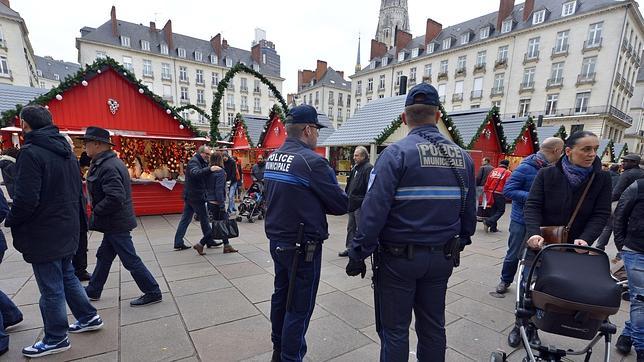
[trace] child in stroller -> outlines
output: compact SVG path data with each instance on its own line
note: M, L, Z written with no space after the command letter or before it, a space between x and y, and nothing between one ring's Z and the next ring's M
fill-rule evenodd
M265 203L263 195L263 183L259 181L255 181L245 193L241 202L238 208L238 213L236 219L239 223L245 216L249 223L253 223L255 217L261 221L265 215Z
M608 257L604 251L592 247L568 244L553 244L545 247L532 258L524 256L519 268L519 283L522 287L517 288L516 313L517 319L521 320L520 332L526 354L524 361L561 361L563 357L571 355L586 355L586 362L590 359L593 346L603 337L605 342L604 361L610 362L611 336L617 332L616 326L609 321L608 317L618 312L621 300L621 287L611 275ZM530 343L526 327L531 321L538 330L559 335L591 341L584 349L577 351L556 348L555 346L534 345ZM492 353L490 361L507 361L505 352L497 351Z

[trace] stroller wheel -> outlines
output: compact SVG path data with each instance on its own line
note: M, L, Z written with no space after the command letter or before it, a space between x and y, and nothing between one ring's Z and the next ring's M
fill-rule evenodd
M263 220L264 217L263 214L260 213L258 216L258 220Z
M505 353L501 351L495 351L494 353L493 351L490 357L490 362L503 362L507 361L507 357Z
M251 217L248 218L248 223L254 223L254 219Z
M622 300L626 301L630 301L630 295L628 290L624 291L623 291L621 295Z
M242 221L242 217L241 216L237 216L235 220L238 222L241 222Z

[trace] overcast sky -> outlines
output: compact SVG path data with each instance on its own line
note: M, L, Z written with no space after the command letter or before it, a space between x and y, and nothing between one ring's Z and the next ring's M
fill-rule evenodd
M267 39L273 41L281 58L281 76L286 79L283 89L284 94L297 90L297 69L314 69L317 59L326 60L329 66L345 72L345 78L354 73L359 32L361 36L361 62L363 66L368 63L370 40L375 36L380 4L379 0L327 0L323 1L297 0L270 1L264 0L211 1L185 0L178 1L162 0L83 0L48 1L38 0L10 0L13 9L19 12L26 21L35 53L42 56L50 55L56 59L78 62L78 55L74 39L80 36L79 29L84 26L97 27L110 19L110 7L115 4L117 19L148 25L150 21L156 21L158 29L171 18L174 32L207 40L219 32L234 47L250 50L256 26L267 31ZM424 35L426 19L430 17L446 26L498 10L499 0L453 0L446 2L434 0L408 0L411 32L415 36Z

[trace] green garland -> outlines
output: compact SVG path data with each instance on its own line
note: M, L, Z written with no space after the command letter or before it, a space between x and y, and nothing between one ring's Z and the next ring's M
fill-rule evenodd
M258 146L260 148L263 146L266 135L270 126L275 118L279 118L283 122L285 122L285 116L283 112L281 107L276 104L274 104L269 113L268 121L266 121L262 131L260 135Z
M470 150L474 145L485 128L489 122L493 122L493 126L494 126L498 136L500 143L502 153L509 153L507 141L501 123L499 112L497 107L493 106L490 110L482 123L479 127L467 146L466 149Z
M457 128L455 127L451 117L448 116L442 104L438 107L441 113L441 118L454 142L460 147L463 147L463 143L462 138ZM403 117L399 116L390 124L376 137L375 142L378 145L380 145L386 141L402 124L402 118Z
M565 126L561 125L559 129L553 136L556 137L560 137L561 139L565 141L568 137L567 132L566 134Z
M107 57L106 58L98 59L92 64L80 69L76 74L67 77L56 87L32 100L29 104L47 105L50 101L55 100L57 95L62 94L72 88L82 85L82 81L88 81L97 76L101 73L111 68L137 88L142 90L144 95L150 98L160 107L165 111L170 111L169 115L175 119L182 125L187 128L200 137L206 137L205 133L201 131L188 120L183 119L175 108L170 105L161 97L152 92L141 80L136 79L133 73L126 69L114 59ZM0 124L4 127L11 124L14 119L18 117L23 105L16 105L15 109L7 110L0 115Z
M241 113L237 113L235 117L234 123L232 129L232 130L228 136L228 138L229 142L233 142L234 137L235 133L234 130L238 127L236 126L240 125L243 127L245 135L249 144L250 148L254 148L255 146L249 134L247 126L244 119Z
M210 131L211 143L214 143L221 138L219 131L219 120L221 109L221 102L225 91L229 84L229 83L238 72L244 72L252 75L257 78L263 83L268 86L269 90L277 97L284 110L288 109L286 102L273 83L268 80L265 76L241 63L237 63L228 71L218 85L216 94L211 107L211 129Z
M538 136L536 129L536 124L535 124L532 116L528 116L527 121L523 125L516 139L512 143L508 148L507 154L509 155L513 154L516 149L517 143L521 138L526 129L529 129L533 140L533 143L538 146L533 146L533 150L538 150L539 141Z
M383 130L380 134L380 135L376 137L375 142L378 145L380 145L388 139L402 124L402 117L398 116L395 120L386 127Z

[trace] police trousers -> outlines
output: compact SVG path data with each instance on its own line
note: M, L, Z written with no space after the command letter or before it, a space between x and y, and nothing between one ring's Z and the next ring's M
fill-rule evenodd
M448 280L453 270L453 260L445 255L445 251L424 247L416 247L412 256L395 256L385 252L380 252L374 290L376 310L376 324L381 343L380 361L387 362L409 361L409 330L413 309L416 319L415 328L418 339L416 358L420 361L444 361L446 350L445 321L445 298Z
M274 265L275 274L274 283L274 292L271 299L271 309L270 318L272 327L271 338L274 350L281 351L281 361L302 361L307 351L305 336L314 307L320 278L322 249L321 244L317 247L311 262L306 262L304 253L299 254L294 250L277 251L277 247L289 249L293 246L293 242L283 242L270 240L270 250ZM294 272L296 273L295 286L291 311L286 308L290 276ZM294 256L299 258L296 272L292 270Z

